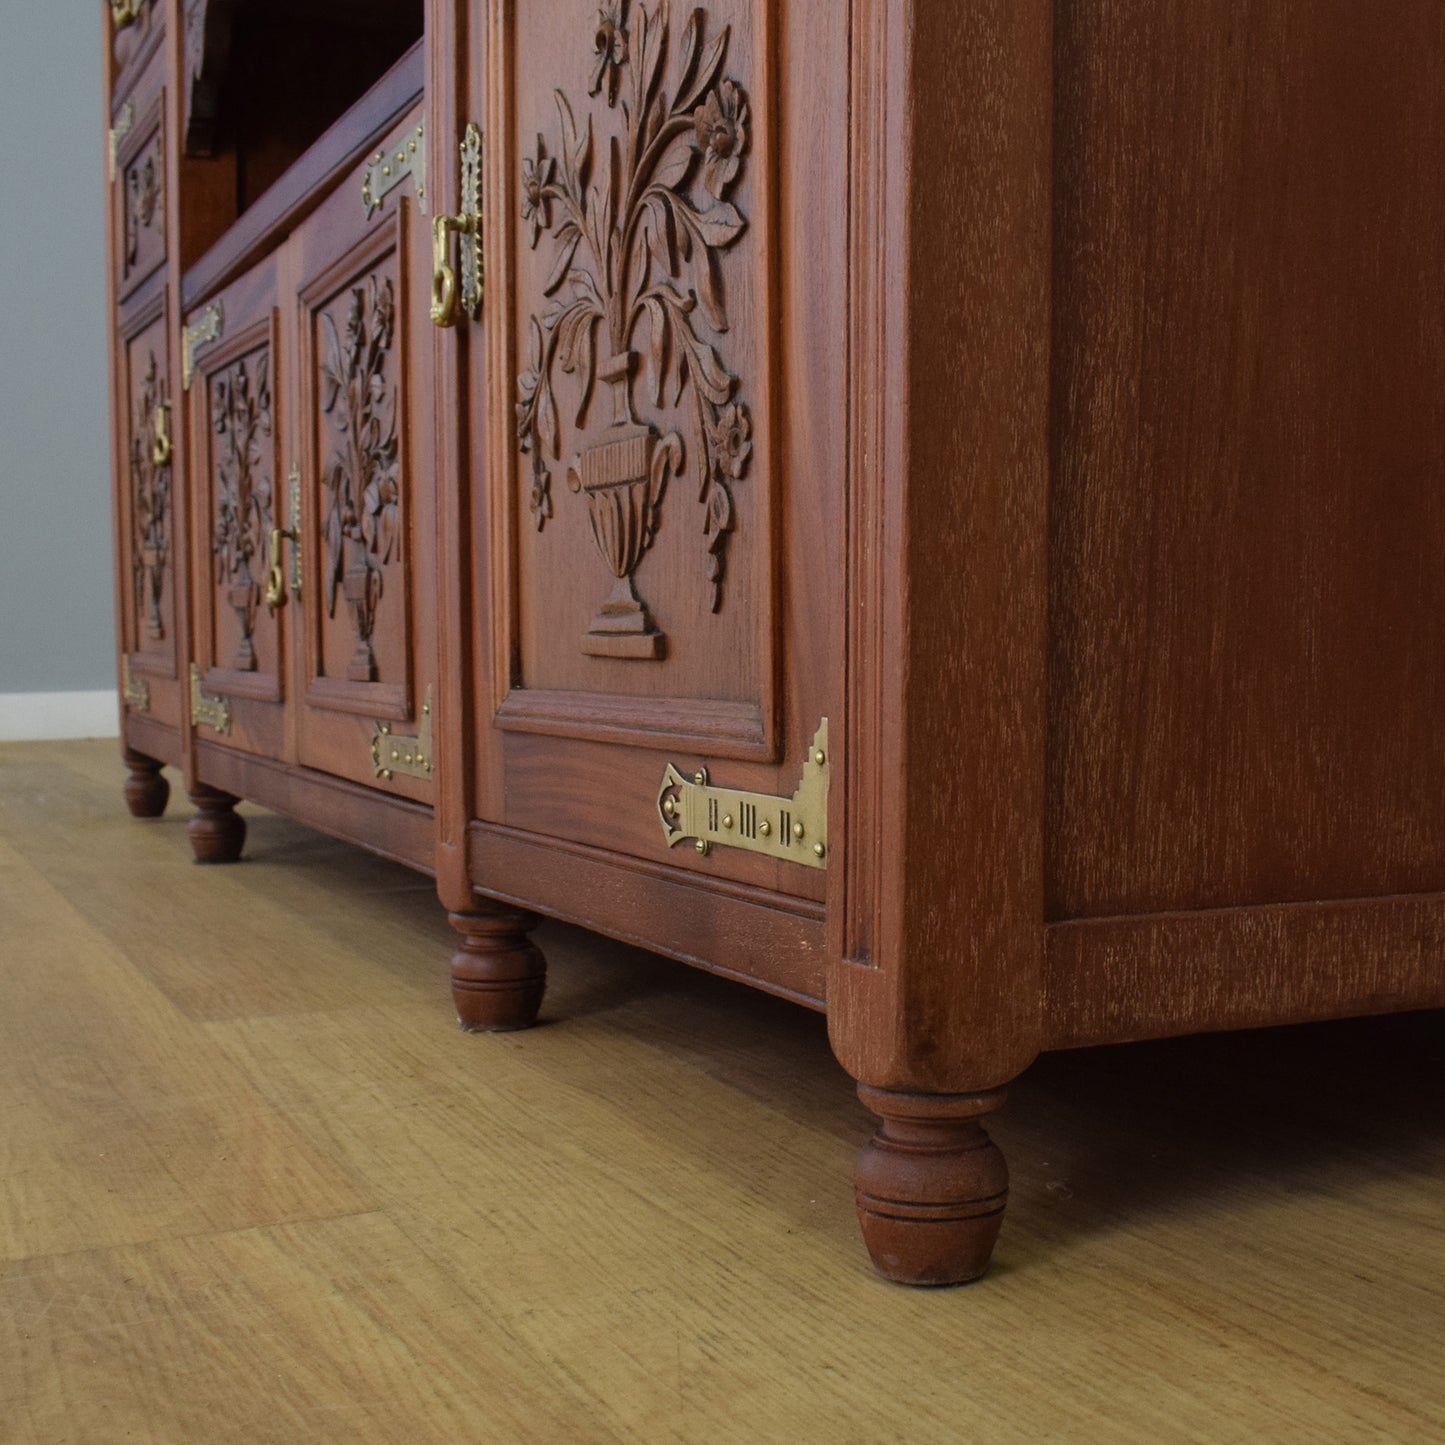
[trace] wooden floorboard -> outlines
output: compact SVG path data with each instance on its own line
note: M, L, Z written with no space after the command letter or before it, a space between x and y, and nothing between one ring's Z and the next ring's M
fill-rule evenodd
M870 1126L827 1046L824 1020L787 1004L562 926L541 929L553 973L542 1027L523 1035L477 1039L455 1029L444 980L451 933L426 881L253 808L247 860L229 869L190 864L179 788L167 818L143 824L125 815L114 743L0 745L0 1443L219 1442L912 1441L1445 1441L1445 1016L1432 1014L1052 1055L1020 1081L994 1130L1013 1167L1013 1198L992 1274L966 1290L909 1293L874 1277L857 1242L847 1187L851 1156Z

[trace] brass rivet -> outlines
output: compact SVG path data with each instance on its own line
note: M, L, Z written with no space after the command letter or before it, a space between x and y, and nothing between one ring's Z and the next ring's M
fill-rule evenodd
M704 855L708 852L709 846L705 840L698 840L695 846L698 853Z
M390 166L384 166L382 172L384 176L388 177L392 174Z
M415 153L417 149L417 142L414 140L409 143L408 150Z
M764 820L760 825L759 829L761 836L766 837L770 836L771 832L771 824Z
M664 813L669 817L673 816L676 810L676 805L674 800L669 797L664 801L663 808Z
M793 836L800 839L804 836L804 825L800 822L793 824Z
M813 757L814 763L820 766L826 762L826 756L823 750L819 749L814 752Z
M822 858L825 853L825 846L821 843L816 843L813 850L817 857Z
M734 821L731 815L725 815L722 820L722 826L726 829L731 829L734 825Z
M706 783L706 772L700 771L694 775L694 783L699 786L704 786Z

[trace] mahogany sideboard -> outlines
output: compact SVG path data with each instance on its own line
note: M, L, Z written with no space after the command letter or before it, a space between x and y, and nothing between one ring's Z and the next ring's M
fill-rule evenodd
M1445 5L1241 0L705 0L112 0L107 70L117 603L128 805L143 817L165 809L167 764L184 778L198 860L238 858L246 797L430 874L458 935L452 989L466 1028L523 1028L537 1017L546 965L528 934L540 913L568 919L825 1010L833 1046L881 1123L855 1174L857 1213L877 1267L907 1283L960 1282L983 1272L1004 1214L1008 1174L982 1123L1041 1050L1445 1004L1445 184Z

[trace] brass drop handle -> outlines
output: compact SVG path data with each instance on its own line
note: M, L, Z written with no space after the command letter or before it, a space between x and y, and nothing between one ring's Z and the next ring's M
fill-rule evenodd
M274 613L287 603L287 587L280 557L280 549L283 540L288 540L295 544L300 544L299 528L278 528L272 528L270 535L270 550L271 562L265 599L268 610Z
M451 264L451 237L454 233L463 236L470 236L475 232L476 222L473 217L439 214L434 218L433 229L434 263L430 316L433 323L442 328L454 328L459 318L458 280L456 271Z
M152 450L152 460L155 467L163 467L170 464L173 453L173 445L169 430L170 408L169 403L161 403L156 406L154 414L154 440Z
M291 591L299 595L301 591L301 569L299 549L301 541L301 489L299 469L293 467L288 477L290 492L290 528L273 528L270 534L270 564L266 594L266 605L273 614L287 602L287 589L280 554L282 540L289 540L297 550L293 558Z

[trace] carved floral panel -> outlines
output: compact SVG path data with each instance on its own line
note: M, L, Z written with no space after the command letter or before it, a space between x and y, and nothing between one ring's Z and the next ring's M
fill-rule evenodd
M270 352L265 348L246 355L209 377L214 509L213 544L218 611L216 664L245 672L257 671L256 628L270 562L269 544L274 512L274 463ZM234 638L230 657L221 641L223 632ZM226 625L226 610L234 619L234 626Z
M172 566L171 449L171 421L168 388L162 362L152 344L141 343L130 353L133 370L126 460L129 487L130 537L130 564L134 611L134 640L138 650L157 650L154 645L167 639L171 591L169 584Z
M397 336L397 284L393 274L380 268L367 271L319 311L316 342L320 451L320 506L323 593L327 622L323 638L323 671L356 682L397 681L402 674L404 567L401 458L398 434L399 358L393 351Z
M163 198L164 172L161 132L157 128L137 153L125 164L121 178L122 190L121 282L128 287L137 284L165 259L165 234Z
M547 565L545 539L567 504L585 514L594 573L613 582L581 636L582 653L607 658L674 658L705 634L714 668L741 637L736 627L699 621L724 611L735 593L746 607L759 559L747 559L738 592L734 574L739 535L767 504L754 485L758 238L753 238L750 177L756 136L746 48L758 38L734 23L745 6L674 9L666 2L606 0L592 25L559 24L552 53L526 63L520 129L530 136L527 116L549 114L518 168L521 360L515 420L525 506L539 567ZM665 564L651 562L665 529L685 529L687 549L676 530ZM557 566L581 565L584 559L558 553ZM558 498L559 477L577 502Z

